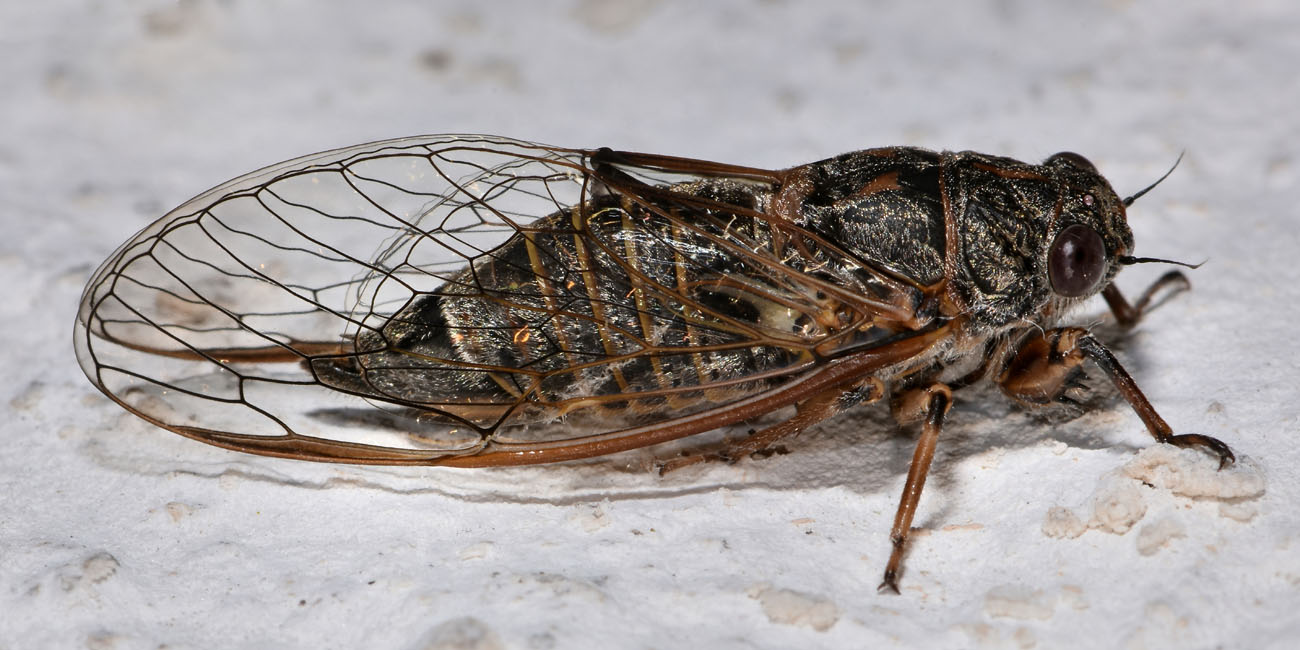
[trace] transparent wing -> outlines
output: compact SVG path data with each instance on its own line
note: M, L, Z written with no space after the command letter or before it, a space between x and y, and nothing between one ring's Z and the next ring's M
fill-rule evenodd
M346 462L496 464L463 459L513 453L514 462L539 462L628 448L694 433L790 404L830 380L824 372L838 351L880 347L906 333L914 292L769 212L781 173L643 154L563 149L486 136L425 136L360 145L288 161L226 183L182 205L129 240L95 273L83 296L76 334L77 355L88 377L111 398L156 425L221 446L266 454Z

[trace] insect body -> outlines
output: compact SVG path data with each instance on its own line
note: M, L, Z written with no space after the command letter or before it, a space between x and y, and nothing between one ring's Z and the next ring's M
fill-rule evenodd
M330 462L483 466L553 462L637 448L744 422L794 405L795 415L722 450L668 461L665 470L706 459L739 459L859 403L889 399L899 422L921 421L921 434L893 529L894 547L882 586L895 590L904 544L953 390L991 380L1016 400L1038 404L1067 399L1085 360L1098 364L1160 442L1207 448L1227 464L1234 459L1226 444L1204 435L1174 435L1113 356L1085 329L1056 326L1071 307L1101 292L1125 327L1137 322L1154 289L1186 284L1180 273L1169 274L1132 307L1110 281L1121 266L1137 262L1122 200L1089 162L1074 153L1057 154L1039 166L976 153L938 153L912 148L871 149L780 171L637 153L556 148L485 136L431 136L364 144L286 162L229 182L182 205L129 240L95 273L83 296L74 340L83 370L106 395L150 422L204 442L252 453Z

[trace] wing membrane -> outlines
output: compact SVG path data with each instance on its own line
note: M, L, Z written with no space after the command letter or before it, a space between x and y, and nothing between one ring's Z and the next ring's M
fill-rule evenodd
M110 397L155 424L218 445L266 454L352 462L483 464L508 452L515 463L554 460L632 447L705 430L796 402L846 371L836 350L877 350L856 372L897 362L933 340L908 328L915 291L771 212L783 173L644 154L564 149L484 136L428 136L360 145L282 163L219 186L177 208L127 241L96 273L83 296L76 339L79 359L88 376Z

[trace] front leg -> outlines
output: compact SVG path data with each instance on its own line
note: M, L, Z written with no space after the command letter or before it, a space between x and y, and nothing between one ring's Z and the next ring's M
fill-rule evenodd
M1154 298L1160 291L1166 291L1171 295L1190 289L1190 282L1182 272L1174 270L1163 275L1143 292L1136 303L1130 305L1113 283L1109 285L1103 290L1102 294L1121 328L1130 329L1140 322L1146 311L1153 303Z
M1072 386L1081 365L1085 360L1091 360L1104 372L1141 419L1156 441L1182 447L1200 447L1218 456L1221 469L1234 462L1235 456L1227 445L1215 438L1199 434L1174 434L1172 428L1163 420L1113 354L1088 331L1080 328L1058 328L1047 332L1024 343L999 376L998 381L1005 393L1018 400L1039 404L1059 400L1064 392Z

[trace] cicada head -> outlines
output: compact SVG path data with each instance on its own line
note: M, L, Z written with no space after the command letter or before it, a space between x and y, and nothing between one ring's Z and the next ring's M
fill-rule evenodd
M1132 233L1127 223L1125 207L1127 203L1116 194L1110 184L1086 158L1073 152L1063 152L1051 156L1044 164L1061 183L1060 210L1049 234L1046 265L1050 289L1060 299L1082 299L1094 295L1107 285L1121 266L1120 260L1131 252L1134 244Z

